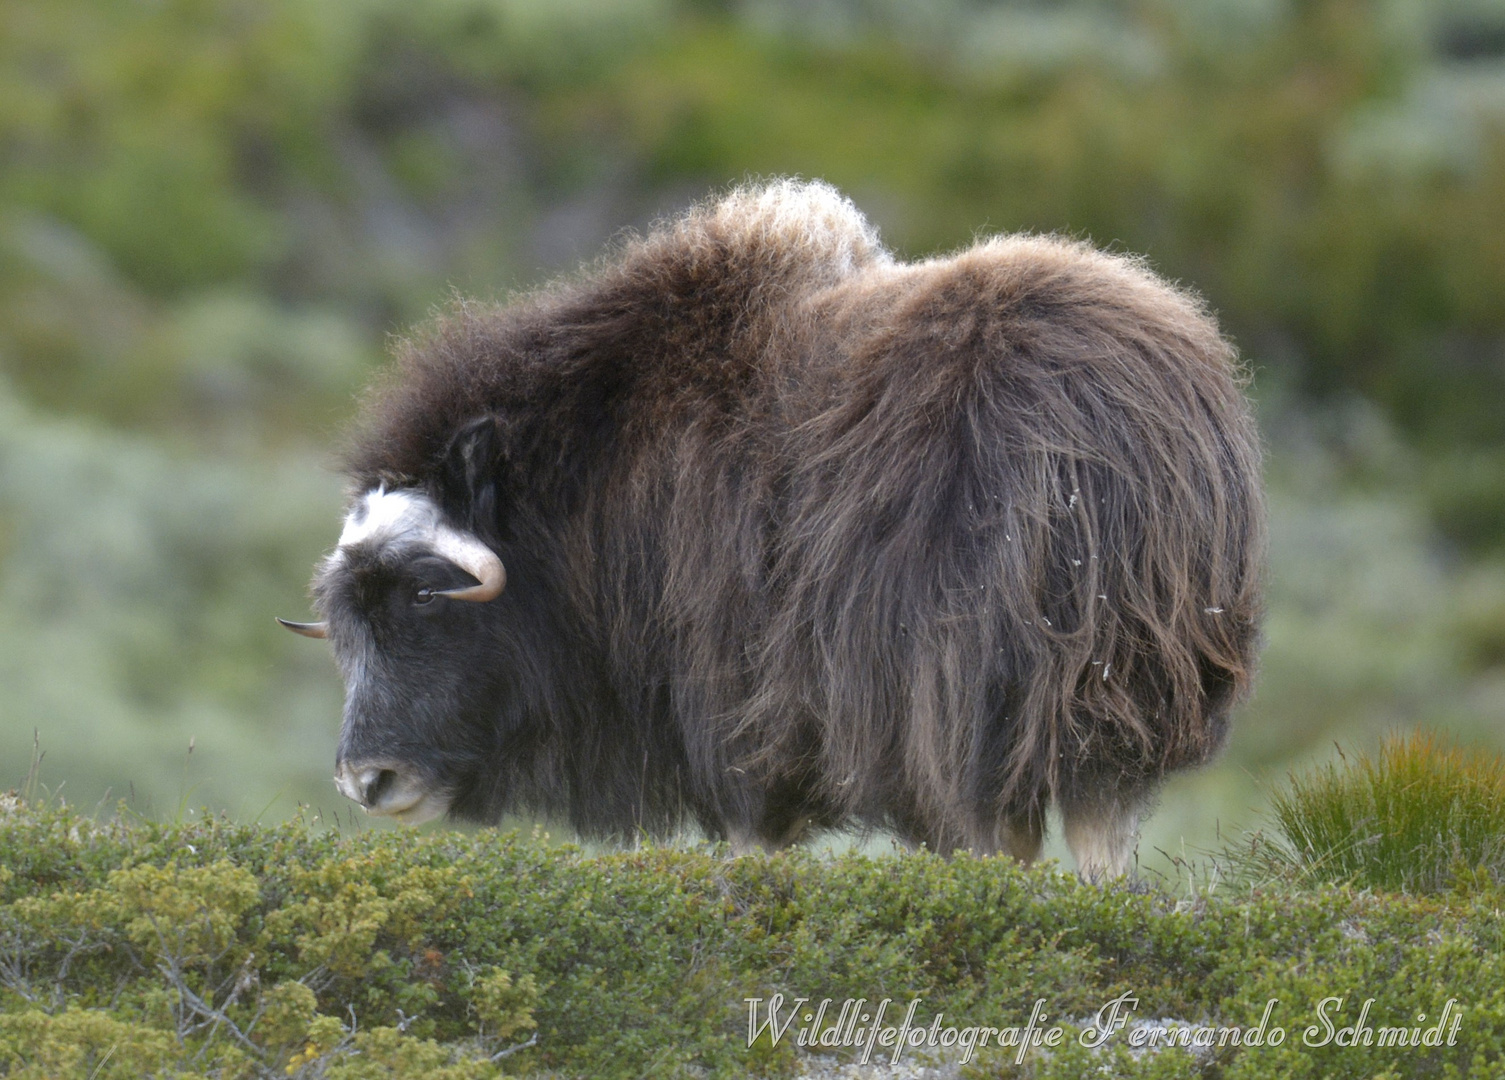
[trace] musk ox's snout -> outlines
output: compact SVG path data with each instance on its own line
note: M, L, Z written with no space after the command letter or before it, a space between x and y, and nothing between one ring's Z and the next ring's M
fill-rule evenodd
M369 815L392 817L406 824L419 824L442 815L449 807L449 798L441 792L435 791L417 774L398 763L383 761L343 761L338 762L334 780L341 793L362 805Z

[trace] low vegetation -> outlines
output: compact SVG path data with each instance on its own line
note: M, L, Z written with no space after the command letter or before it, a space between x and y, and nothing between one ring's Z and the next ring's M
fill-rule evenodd
M1457 747L1427 732L1388 739L1377 753L1326 766L1295 777L1271 799L1271 812L1281 837L1276 843L1254 843L1244 867L1310 882L1350 883L1357 887L1413 893L1433 893L1482 885L1499 888L1505 881L1505 759L1489 751Z
M1023 871L1008 860L794 853L734 860L717 851L653 848L593 855L537 835L377 832L343 836L297 821L271 827L239 825L218 817L161 824L119 817L104 822L8 796L0 815L0 1077L124 1080L150 1076L356 1078L539 1076L798 1076L810 1050L797 1046L798 1022L777 1042L765 1030L749 1049L747 998L832 998L823 1028L831 1030L843 1001L893 999L892 1024L916 1001L915 1026L1023 1028L1041 1001L1040 1026L1064 1029L1058 1047L977 1049L963 1071L970 1077L1076 1078L1099 1066L1112 1077L1434 1077L1480 1075L1505 1053L1505 932L1497 883L1475 878L1440 896L1382 895L1346 887L1228 887L1173 894L1157 887L1089 887L1049 866ZM1146 1050L1129 1046L1127 1028L1093 1051L1078 1039L1106 1003L1128 994L1133 1019L1253 1030L1268 1011L1263 1042ZM1369 998L1368 1026L1429 1030L1446 1009L1459 1018L1452 1045L1321 1045L1320 1007L1337 1028L1353 1024ZM933 1052L959 1062L961 1050L940 1046Z

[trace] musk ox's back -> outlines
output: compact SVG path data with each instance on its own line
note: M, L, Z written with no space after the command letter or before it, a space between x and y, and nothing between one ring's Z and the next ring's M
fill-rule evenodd
M1234 355L1199 302L1131 260L1053 237L995 237L954 256L909 265L891 259L851 205L826 186L786 183L739 191L653 232L573 280L497 310L462 306L403 349L391 379L371 400L350 460L355 489L421 492L453 527L476 535L507 564L508 591L486 605L462 604L428 624L436 651L458 634L490 636L488 691L423 730L447 748L431 772L457 812L488 818L513 808L566 812L586 832L664 829L689 812L712 834L782 844L807 828L854 821L890 827L914 842L1034 855L1052 797L1084 870L1115 873L1126 866L1138 811L1166 771L1205 762L1225 741L1229 709L1248 693L1255 651L1262 538L1258 442ZM366 617L335 574L318 585L340 651L338 617ZM350 716L341 750L354 752L352 725L413 745L404 717ZM394 679L423 677L393 662Z

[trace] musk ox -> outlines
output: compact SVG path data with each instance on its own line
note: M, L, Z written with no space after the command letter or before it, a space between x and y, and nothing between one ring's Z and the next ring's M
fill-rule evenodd
M888 828L908 843L1035 857L1052 800L1082 874L1111 877L1129 868L1140 813L1167 772L1204 763L1225 743L1230 709L1248 693L1256 647L1263 532L1259 445L1235 355L1199 301L1130 259L1052 236L995 236L954 255L909 264L890 255L852 204L824 184L784 182L738 190L632 240L576 277L495 309L463 303L399 348L394 370L367 400L348 455L351 501L338 546L317 571L312 592L324 622L292 626L330 640L348 689L335 778L368 811L417 822L444 813L487 822L515 809L566 817L582 835L662 834L687 818L736 847L791 844L810 830L852 825Z

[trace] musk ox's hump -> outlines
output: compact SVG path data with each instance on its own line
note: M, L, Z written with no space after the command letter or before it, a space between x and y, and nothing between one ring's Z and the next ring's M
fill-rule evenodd
M345 467L357 486L410 483L431 471L456 430L479 415L504 413L545 431L554 420L568 429L574 415L560 397L607 399L631 383L638 397L657 401L710 382L737 390L759 364L767 338L781 322L782 306L889 260L874 229L848 199L825 183L785 180L741 187L666 222L580 273L501 307L460 303L398 346L396 363L366 403Z
M719 199L705 202L628 246L621 263L633 272L650 274L672 291L680 280L713 276L726 285L787 288L795 284L811 288L834 284L865 268L890 261L877 232L850 200L824 182L789 180L739 187Z

